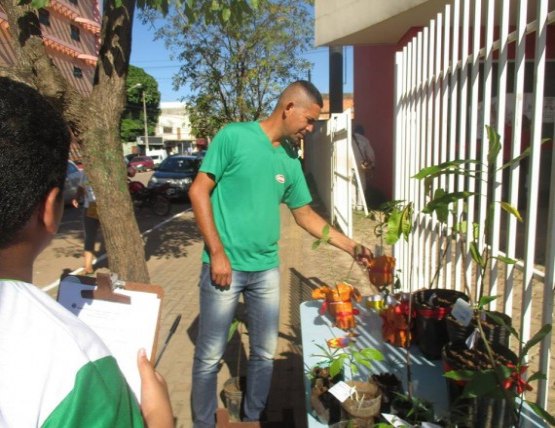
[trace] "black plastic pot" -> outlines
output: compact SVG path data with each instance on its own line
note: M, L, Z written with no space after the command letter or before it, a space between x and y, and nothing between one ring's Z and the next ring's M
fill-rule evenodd
M246 390L246 377L233 377L229 379L224 383L223 392L225 399L226 408L228 409L228 413L231 421L241 421L241 414L242 404L244 397L244 393Z
M382 399L381 404L380 413L391 413L391 403L397 394L403 394L403 388L401 380L395 375L390 373L382 373L380 374L375 374L371 376L372 381L376 383L380 389L382 394Z
M503 313L495 311L485 311L486 319L482 324L485 336L489 343L499 344L508 347L510 335L510 330L504 325L511 326L511 318L507 315ZM474 318L467 327L460 324L450 313L445 319L448 336L448 341L451 343L464 343L477 326L477 320ZM496 318L502 319L505 325L496 322Z
M341 404L337 398L328 391L334 384L344 379L344 374L341 372L332 378L329 375L329 368L324 366L317 366L312 369L311 392L310 402L314 416L322 423L327 424L333 424L341 420ZM324 387L326 392L320 393Z
M511 318L507 315L503 313L495 311L486 311L486 322L482 322L482 328L483 328L486 340L490 343L502 345L506 347L509 345L510 331L506 326L511 326L512 322ZM496 322L496 318L501 319L505 325ZM474 327L478 321L474 320L473 319L472 323Z
M453 305L459 297L468 302L468 297L463 293L455 290L441 289L429 289L427 290L421 290L413 293L413 302L416 315L415 319L416 335L419 348L423 354L427 358L435 360L441 358L441 351L443 347L449 340L445 318L450 314Z
M456 381L446 378L450 407L449 411L451 422L462 428L466 427L471 428L504 428L512 425L511 405L503 398L482 397L466 398L461 398L465 385L464 381ZM461 363L461 359L451 358L453 352L460 353L472 353L466 347L464 343L455 344L451 343L444 347L442 351L442 362L445 371L454 370L470 370L474 368ZM511 350L502 345L496 344L492 344L492 349L497 358L516 363L518 358ZM476 350L480 352L484 352L484 346L478 343Z

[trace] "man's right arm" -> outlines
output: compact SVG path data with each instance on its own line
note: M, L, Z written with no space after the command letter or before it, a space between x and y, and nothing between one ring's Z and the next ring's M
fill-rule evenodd
M205 243L210 254L212 281L225 288L231 284L231 265L225 253L223 245L215 225L210 197L211 192L215 186L215 181L206 173L200 171L192 184L188 194L193 208L196 221Z

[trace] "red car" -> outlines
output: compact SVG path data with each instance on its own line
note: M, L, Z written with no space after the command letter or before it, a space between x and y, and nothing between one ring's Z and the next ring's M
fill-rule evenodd
M154 161L151 157L147 156L136 156L131 161L130 160L128 165L133 167L138 171L146 171L154 169Z

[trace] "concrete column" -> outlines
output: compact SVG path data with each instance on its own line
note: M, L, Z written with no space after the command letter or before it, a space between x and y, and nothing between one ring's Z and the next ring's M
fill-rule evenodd
M343 46L333 46L329 48L329 89L330 113L341 113L343 110Z

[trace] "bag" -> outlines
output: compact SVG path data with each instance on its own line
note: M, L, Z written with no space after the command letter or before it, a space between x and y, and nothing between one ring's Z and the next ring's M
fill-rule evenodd
M90 218L97 219L99 218L98 215L96 202L90 202L88 207L86 208L85 215Z

